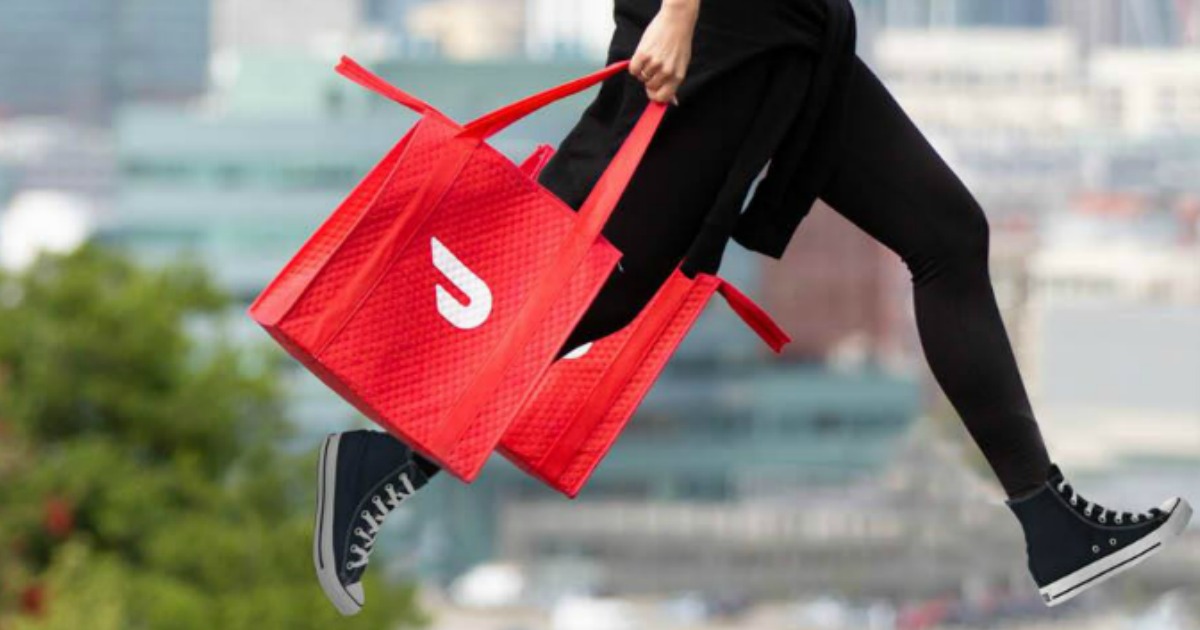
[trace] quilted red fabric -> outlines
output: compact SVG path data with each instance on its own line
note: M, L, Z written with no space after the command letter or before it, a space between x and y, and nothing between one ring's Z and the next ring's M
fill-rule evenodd
M486 143L487 138L532 111L596 83L625 68L623 63L523 100L461 126L427 104L383 81L346 58L338 72L422 114L421 119L348 196L252 305L250 315L304 365L368 417L464 481L473 481L621 255L599 234L662 117L663 107L651 105L578 214L533 180L536 161L521 169Z
M690 279L677 268L635 320L623 329L567 355L552 366L501 440L500 451L521 469L568 496L575 498L610 449L714 293L720 292L734 309L777 353L790 340L760 307L722 278L704 273Z

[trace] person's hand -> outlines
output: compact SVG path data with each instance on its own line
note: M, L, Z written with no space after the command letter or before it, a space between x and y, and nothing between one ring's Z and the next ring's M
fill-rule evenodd
M663 103L674 101L677 89L684 79L691 58L693 34L699 10L699 0L663 0L660 10L645 30L629 66L629 72L644 83L648 97L653 101Z

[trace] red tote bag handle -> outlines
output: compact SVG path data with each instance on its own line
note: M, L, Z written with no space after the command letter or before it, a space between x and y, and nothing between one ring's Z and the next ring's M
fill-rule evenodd
M791 341L790 337L770 316L764 309L739 290L731 283L723 279L718 278L719 282L717 289L725 299L733 311L777 354L782 352L784 346Z
M515 122L553 103L583 91L625 70L629 64L629 60L614 63L598 71L521 99L476 119L465 126L466 133L486 140Z
M614 63L601 70L521 99L478 118L464 126L464 134L486 140L521 119L552 103L583 91L611 77L627 68L629 60ZM419 114L431 112L441 114L438 110L421 99L398 88L366 69L348 56L342 56L335 69L340 74L363 87L392 100Z
M556 151L550 145L542 144L521 163L520 168L521 172L529 178L535 180L539 177L541 172L553 156Z
M438 110L419 98L399 89L363 67L354 60L347 56L342 56L339 63L335 68L338 73L363 87L392 100L419 114L435 113L444 117Z
M589 244L597 238L642 158L666 111L666 104L650 102L637 123L579 211L582 219L572 232ZM629 64L629 60L614 63L601 70L519 100L474 120L463 127L460 137L483 141L524 117L550 104L583 91L625 70ZM438 110L422 100L392 85L363 67L349 57L343 56L336 69L339 73L358 84L398 103L420 114L434 113L445 118Z

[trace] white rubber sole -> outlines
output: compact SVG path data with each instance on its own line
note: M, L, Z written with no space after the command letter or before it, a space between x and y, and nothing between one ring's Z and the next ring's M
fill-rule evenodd
M1040 593L1047 606L1057 606L1125 571L1134 567L1160 552L1168 541L1176 537L1185 529L1192 516L1192 508L1184 499L1176 498L1165 503L1160 509L1170 514L1168 520L1155 531L1120 551L1076 571L1040 589Z
M349 616L357 614L361 609L365 599L361 583L343 586L337 574L337 566L333 548L333 522L335 501L337 460L340 434L331 434L323 441L318 462L317 508L314 529L313 559L318 579L324 593L342 615Z

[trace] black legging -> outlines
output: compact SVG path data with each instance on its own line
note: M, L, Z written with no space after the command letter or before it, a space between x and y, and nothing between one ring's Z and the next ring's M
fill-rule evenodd
M978 203L906 115L875 76L859 59L849 91L845 141L841 158L820 197L843 216L900 256L911 272L918 334L930 369L1011 498L1043 484L1050 464L995 300L988 270L989 225ZM751 63L714 81L687 104L670 111L604 232L623 253L622 270L615 271L559 354L627 326L679 262L698 230L753 114L752 99L766 87L765 63ZM645 103L643 90L630 90L622 106L640 109ZM557 175L552 161L540 181L554 191ZM589 111L579 125L594 124L614 113ZM571 136L564 141L562 159L571 159ZM583 199L565 198L575 208Z

